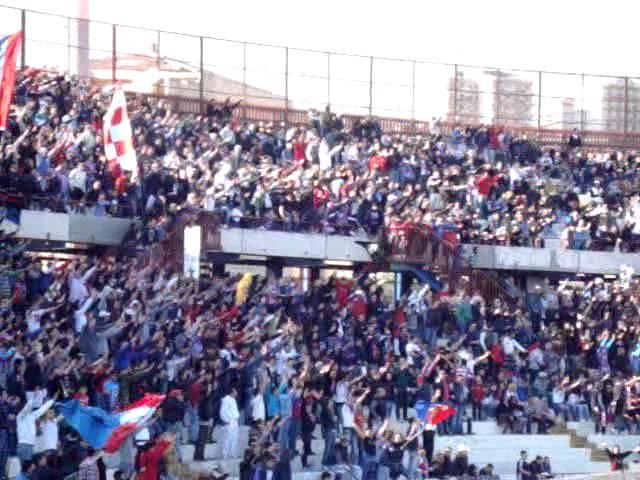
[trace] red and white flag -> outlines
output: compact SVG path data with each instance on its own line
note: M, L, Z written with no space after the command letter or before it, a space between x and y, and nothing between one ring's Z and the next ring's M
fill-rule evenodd
M13 94L15 85L15 75L17 58L19 49L22 42L22 31L11 35L0 38L0 130L5 130L7 126L7 121L13 98Z
M131 124L127 112L125 95L123 89L119 86L115 86L111 104L103 119L104 139L104 147L107 160L112 160L117 159L122 169L128 171L137 172L138 167L136 153L133 145Z

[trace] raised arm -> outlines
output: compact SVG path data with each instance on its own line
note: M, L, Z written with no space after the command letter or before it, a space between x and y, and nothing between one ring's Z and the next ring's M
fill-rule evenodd
M483 354L475 358L473 361L476 363L482 362L490 357L491 353L492 352L488 351Z

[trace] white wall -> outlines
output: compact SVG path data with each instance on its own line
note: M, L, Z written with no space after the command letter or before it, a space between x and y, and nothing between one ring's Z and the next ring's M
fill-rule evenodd
M313 259L365 262L372 260L366 250L354 242L358 238L343 236L332 236L319 234L295 233L249 229L230 229L226 228L221 230L221 236L222 252L275 257L291 257Z
M636 272L640 272L640 254L632 253L605 252L568 250L549 248L539 249L524 247L516 247L481 245L463 245L464 253L469 258L473 257L473 262L476 267L491 269L520 270L596 274L618 274L622 265L632 266Z
M89 215L81 215L25 210L21 210L20 223L15 234L19 237L30 239L106 245L119 245L128 231L134 220L108 217L97 217ZM2 227L15 227L15 225L5 220Z

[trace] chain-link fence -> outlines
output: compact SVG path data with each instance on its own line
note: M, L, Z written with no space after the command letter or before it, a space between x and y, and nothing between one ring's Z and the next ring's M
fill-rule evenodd
M227 40L85 20L8 7L0 6L0 34L10 34L22 29L26 35L20 65L91 77L95 81L107 83L118 80L130 91L205 100L241 99L254 106L289 111L323 107L328 103L335 112L356 115L370 115L408 120L426 120L439 119L450 123L473 124L499 124L517 127L625 133L640 132L640 78L616 77L430 63L407 59L394 59L326 52Z

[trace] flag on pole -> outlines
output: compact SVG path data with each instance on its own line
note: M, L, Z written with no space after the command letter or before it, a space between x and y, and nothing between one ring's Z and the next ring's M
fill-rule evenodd
M430 404L427 402L421 400L416 403L415 408L417 417L426 424L434 426L448 419L456 413L456 409L450 406L441 404Z
M446 420L452 416L456 414L456 409L452 407L447 405L437 404L431 404L427 411L425 421L432 425L436 425Z
M131 124L127 113L126 98L123 90L119 85L115 85L111 104L103 119L104 131L104 147L107 160L112 160L117 159L122 169L128 171L137 172L138 167L136 153L133 145Z
M77 400L71 400L57 404L57 409L63 416L66 422L92 447L96 449L103 449L108 453L116 452L128 437L144 426L152 416L164 399L164 395L146 394L142 399L127 406L117 413L111 414L99 408L84 406Z
M11 35L0 38L0 130L5 130L7 127L7 122L10 109L12 102L15 83L15 75L17 58L19 49L22 42L22 31Z

